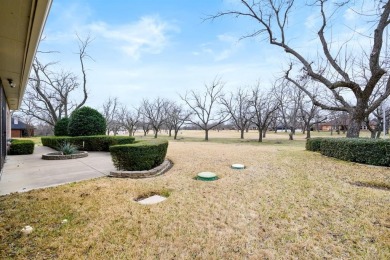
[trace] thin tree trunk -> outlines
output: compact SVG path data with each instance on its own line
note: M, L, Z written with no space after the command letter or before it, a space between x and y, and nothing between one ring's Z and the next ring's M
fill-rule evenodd
M205 141L208 141L209 139L208 132L209 134L209 129L205 129Z
M177 136L179 129L175 130L174 131L174 140L178 139L177 138Z
M311 130L309 125L307 126L306 139L312 138L311 137Z
M239 131L241 132L240 137L242 139L244 139L244 133L245 129L243 128Z
M258 128L259 136L258 142L262 142L263 136L263 132L262 128L258 127L260 128Z

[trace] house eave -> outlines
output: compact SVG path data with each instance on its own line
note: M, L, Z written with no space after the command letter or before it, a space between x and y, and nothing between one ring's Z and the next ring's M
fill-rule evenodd
M0 24L0 76L7 100L8 105L11 110L19 109L26 89L33 60L35 56L47 17L51 6L52 0L2 0L0 5L1 9L0 14L1 19Z

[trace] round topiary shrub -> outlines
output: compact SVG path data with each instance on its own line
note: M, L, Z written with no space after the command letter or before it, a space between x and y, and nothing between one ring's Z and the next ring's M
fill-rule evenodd
M59 120L58 120L55 125L54 130L54 135L57 136L67 136L69 135L68 130L69 118L63 118Z
M89 107L86 106L74 111L71 115L69 119L68 131L70 136L82 136L101 135L105 135L106 131L106 121L102 115L96 110Z

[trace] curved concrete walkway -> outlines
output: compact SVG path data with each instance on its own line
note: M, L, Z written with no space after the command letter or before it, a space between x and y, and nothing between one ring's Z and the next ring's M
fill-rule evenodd
M34 154L30 155L18 155L8 156L4 165L2 176L0 182L0 195L5 195L14 192L21 192L64 184L84 180L96 178L109 175L110 171L115 171L109 152L89 152L89 156L85 158L66 160L45 160L41 159L42 154L55 151L51 148L40 146L35 146Z

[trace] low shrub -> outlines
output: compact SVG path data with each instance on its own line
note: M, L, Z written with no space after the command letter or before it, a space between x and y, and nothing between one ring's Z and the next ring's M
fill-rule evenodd
M307 138L306 145L306 150L313 151L320 151L320 147L321 141L325 138L309 138L308 140Z
M149 170L161 164L164 160L167 152L168 144L168 140L144 140L142 141L137 141L133 144L119 145L111 146L109 150L111 154L114 165L119 170L132 171L136 171Z
M59 137L49 136L51 137L46 136L45 137L41 137L41 141L43 146L46 146L57 150L58 148L59 147L65 143L68 143L73 144L72 140L71 142L72 137L67 137L65 136Z
M10 150L9 151L9 155L21 155L32 154L34 151L34 147L35 145L33 141L31 140L12 139L11 142Z
M317 138L321 140L315 140L313 145L313 141L307 140L306 149L313 151L320 151L320 153L326 156L337 158L342 160L366 164L382 166L390 166L390 141L388 140L375 139L361 138Z
M63 155L69 155L77 153L78 151L77 147L75 145L65 142L63 144L59 146L57 150L61 152L62 152Z
M109 147L113 145L130 144L134 142L135 138L128 136L80 136L76 137L41 137L42 145L50 147L57 150L59 146L65 143L71 144L75 146L80 150L87 151L109 151Z

